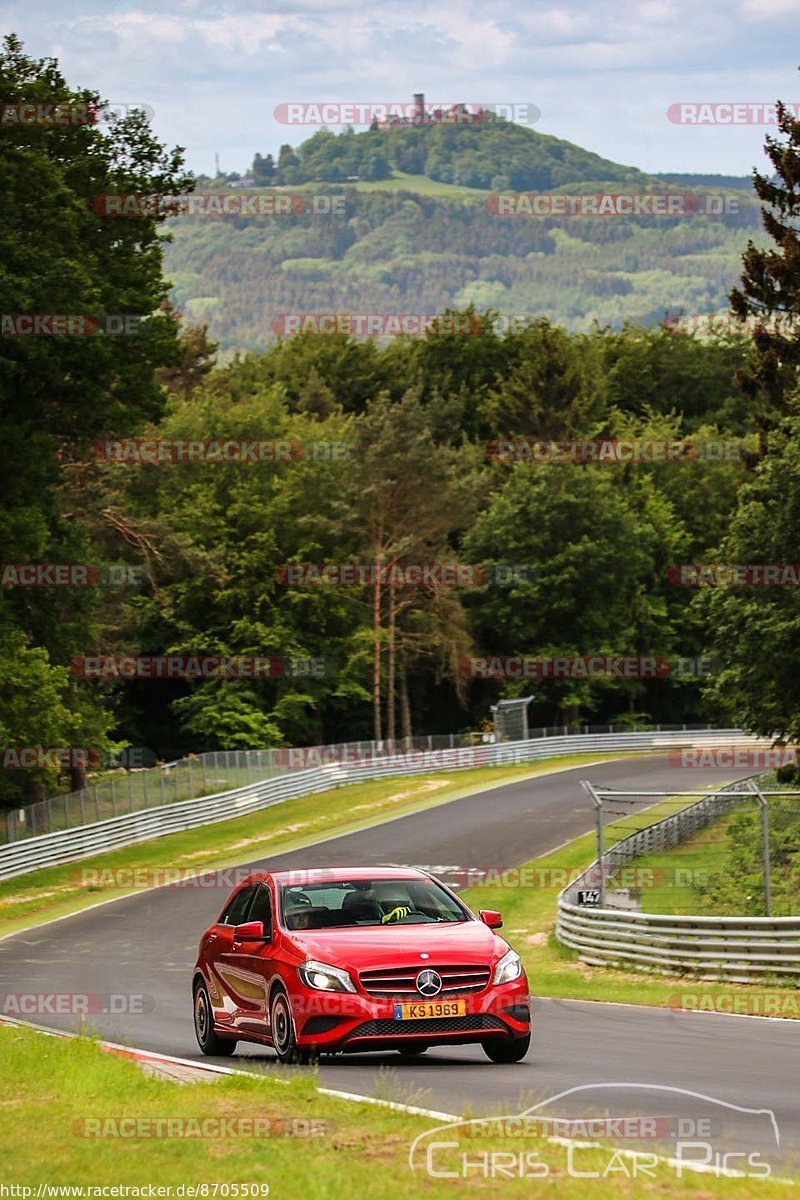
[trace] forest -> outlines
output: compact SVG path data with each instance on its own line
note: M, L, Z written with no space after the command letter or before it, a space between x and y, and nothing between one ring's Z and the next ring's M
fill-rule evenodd
M178 313L164 271L164 230L154 216L110 224L91 207L98 193L180 193L194 187L178 151L159 145L145 120L132 113L104 132L88 126L16 128L2 148L12 221L3 226L5 312L114 313L140 317L127 336L5 337L0 345L0 427L6 467L0 482L3 585L0 597L0 738L4 746L148 746L160 759L203 749L291 745L479 729L498 698L531 694L531 724L731 721L764 732L797 737L797 589L682 586L681 564L793 562L800 510L800 468L795 341L781 329L711 338L634 321L569 331L551 313L508 323L492 304L461 304L457 325L442 293L426 286L424 311L442 314L424 336L375 341L339 333L296 336L221 360L212 327ZM370 272L387 225L413 249L419 288L435 245L471 245L485 257L519 262L510 225L491 223L485 239L473 214L378 194L371 201L384 217L352 243ZM798 282L783 266L795 250L791 222L772 215L798 204L791 173L776 146L773 162L790 180L755 180L773 254L751 243L739 265L741 285L730 294L735 316L800 309ZM468 666L477 658L628 656L667 664L653 676L515 677ZM266 676L91 675L86 659L258 657L281 665ZM88 100L10 39L0 60L6 93ZM634 460L500 454L499 444L682 444L678 458ZM0 798L8 806L64 784L71 771L51 766L0 772ZM18 567L40 564L88 564L91 586L23 585ZM236 235L247 262L263 232L232 223L205 227L211 254ZM295 231L299 250L351 236L331 223ZM624 260L613 223L595 228L596 252ZM526 235L542 255L560 233L528 224ZM295 569L358 566L355 583ZM254 457L216 452L230 443L268 448ZM800 143L798 124L786 116L782 130L791 147ZM294 295L309 308L309 267ZM583 285L566 274L561 259L561 291ZM702 662L711 668L676 670L671 664Z

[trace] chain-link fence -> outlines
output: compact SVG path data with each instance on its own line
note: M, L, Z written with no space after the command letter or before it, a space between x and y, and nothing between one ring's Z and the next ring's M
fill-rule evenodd
M230 790L278 776L288 771L337 762L356 762L392 753L392 743L364 741L303 748L247 750L221 750L204 753L146 769L121 769L81 790L48 798L25 807L7 812L0 826L0 843L14 842L22 838L64 830L113 817ZM432 750L474 745L482 740L491 740L491 735L467 733L422 737L395 742L393 748L403 750Z
M73 828L104 819L229 790L274 777L287 771L340 762L365 761L397 752L436 751L513 740L510 729L498 735L484 732L432 735L383 742L362 741L310 747L251 750L218 750L145 769L120 769L81 790L52 797L7 812L0 822L0 845L24 838ZM545 727L526 731L526 739L598 733L691 731L705 729L704 725L638 725L635 729L620 725L586 725Z
M578 904L654 914L755 917L800 916L800 791L776 786L772 776L760 776L712 793L627 792L585 785L595 805L599 867L580 883Z

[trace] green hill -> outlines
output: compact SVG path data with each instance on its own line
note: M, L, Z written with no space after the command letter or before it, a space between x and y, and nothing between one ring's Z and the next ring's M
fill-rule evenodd
M423 176L441 183L480 189L544 190L594 179L622 182L643 181L646 177L637 169L614 163L569 142L502 120L493 120L486 124L468 125L399 126L359 133L350 130L337 135L323 128L296 148L284 145L276 163L269 157L255 156L251 175L260 183L271 186L317 182L378 181L390 178L393 172Z
M166 255L167 275L174 281L174 302L191 320L205 322L224 350L264 348L284 313L435 313L447 308L494 308L510 319L545 315L569 329L581 329L594 321L618 327L626 320L652 325L669 315L715 312L726 308L726 295L739 276L741 255L749 237L759 240L760 218L754 196L739 186L692 186L711 177L671 176L658 179L535 131L502 121L480 126L401 127L335 135L323 129L296 149L284 145L277 164L257 155L253 168L262 184L301 193L288 216L183 217L169 222L174 240ZM694 197L695 210L680 216L501 216L490 198L497 192L630 193L676 192ZM724 215L702 213L709 192L727 205Z

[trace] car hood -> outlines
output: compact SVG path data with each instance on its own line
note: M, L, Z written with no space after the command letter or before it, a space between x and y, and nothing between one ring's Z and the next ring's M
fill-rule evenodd
M333 929L322 931L294 932L289 936L297 950L306 957L342 967L363 970L420 965L427 960L430 965L485 964L493 962L507 950L507 944L479 920L449 925L420 925L384 927L364 926L351 929Z

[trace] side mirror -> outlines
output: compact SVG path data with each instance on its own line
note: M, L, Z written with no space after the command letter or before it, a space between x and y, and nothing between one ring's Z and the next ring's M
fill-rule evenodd
M268 940L268 936L264 929L264 925L262 921L252 921L238 925L234 927L234 940L238 942L253 941L264 941Z
M502 927L503 923L502 916L498 911L490 910L480 910L479 915L481 920L491 929L496 929Z

